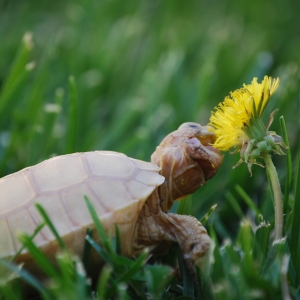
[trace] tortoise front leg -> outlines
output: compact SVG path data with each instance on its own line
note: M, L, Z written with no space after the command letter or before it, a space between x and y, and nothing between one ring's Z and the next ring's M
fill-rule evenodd
M178 243L181 249L186 266L190 275L195 283L197 284L197 280L195 271L194 266L200 264L209 248L211 240L207 233L207 231L202 225L196 218L192 216L172 214L173 213L164 213L165 218L160 221L160 223L163 222L163 226L166 232L169 232L168 236L172 236Z
M169 241L178 243L182 251L183 257L189 273L195 283L197 284L195 269L194 268L195 264L199 264L209 248L210 244L210 239L205 228L202 225L195 217L162 212L158 204L154 206L147 201L140 214L137 224L133 246L133 252L137 252L146 247L157 246L163 242Z

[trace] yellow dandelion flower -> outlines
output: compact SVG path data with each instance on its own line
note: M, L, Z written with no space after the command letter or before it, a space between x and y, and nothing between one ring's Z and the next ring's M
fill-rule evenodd
M288 148L283 144L283 139L274 132L268 131L274 117L276 110L271 114L267 127L263 123L261 117L268 103L270 98L275 92L279 84L279 78L275 79L265 76L262 82L258 83L255 77L250 85L245 85L240 89L232 92L226 97L224 101L217 106L211 116L209 125L210 130L215 132L216 140L213 146L220 150L227 151L235 146L240 153L240 159L235 167L244 162L247 164L249 172L252 176L251 168L253 164L262 165L255 160L260 157L264 162L272 191L275 215L275 240L280 240L282 236L283 222L283 209L281 191L276 170L271 159L271 153L284 154L281 147Z
M213 146L220 150L227 151L233 147L237 147L241 146L258 135L254 133L259 133L263 136L266 135L266 128L259 122L253 127L253 123L260 118L270 98L274 93L278 87L279 83L279 78L275 79L265 76L262 82L258 83L256 78L253 79L251 84L245 85L241 88L230 93L230 96L227 96L223 102L216 107L216 111L212 113L209 124L216 135L217 139Z
M255 160L265 153L274 152L278 154L284 154L280 146L285 148L282 138L274 133L268 131L273 119L276 110L271 114L269 122L266 127L263 123L261 117L271 97L275 92L279 84L279 78L275 79L271 77L265 76L262 82L258 83L255 77L250 84L245 85L241 88L230 93L223 102L218 105L212 113L209 124L211 131L215 132L216 140L213 147L223 151L227 151L235 147L240 153L240 159L236 166L243 162L246 162L250 173L252 164L262 165Z

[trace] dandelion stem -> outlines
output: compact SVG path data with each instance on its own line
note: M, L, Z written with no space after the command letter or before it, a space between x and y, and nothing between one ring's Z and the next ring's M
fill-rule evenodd
M271 188L273 192L274 203L275 219L275 241L282 238L283 226L283 210L282 197L281 190L277 173L276 169L272 161L271 156L268 152L262 155L266 165L266 170L269 176Z

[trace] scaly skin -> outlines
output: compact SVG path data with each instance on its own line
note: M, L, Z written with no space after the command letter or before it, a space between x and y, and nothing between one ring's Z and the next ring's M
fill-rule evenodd
M161 167L161 173L165 178L165 182L149 197L140 214L135 231L133 244L134 252L146 247L156 246L164 242L178 242L183 254L184 259L189 273L196 284L196 278L194 267L205 255L210 245L210 240L206 230L195 217L166 213L172 206L174 201L179 200L194 192L208 180L214 176L221 165L223 157L218 150L214 149L211 145L215 140L215 136L204 127L196 123L183 123L178 130L168 135L161 143L151 157L151 161Z

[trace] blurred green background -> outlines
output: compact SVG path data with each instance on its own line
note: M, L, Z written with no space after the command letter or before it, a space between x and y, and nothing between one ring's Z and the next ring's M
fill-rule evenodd
M241 87L243 83L250 83L254 76L262 80L264 75L280 77L281 82L264 115L266 123L269 115L275 108L279 109L271 129L281 134L278 118L283 115L286 121L293 155L296 153L299 131L300 32L299 1L246 1L218 0L208 1L183 0L161 1L114 0L38 1L1 0L0 8L0 177L6 175L55 155L99 149L108 149L123 152L133 157L149 161L151 154L165 135L174 130L183 122L192 121L207 125L211 110L231 91ZM193 214L201 218L214 203L219 205L211 220L221 238L234 235L241 216L228 199L233 196L245 211L247 207L235 189L236 184L240 185L251 197L260 209L266 220L273 221L273 209L264 169L254 166L251 179L245 165L232 169L240 157L226 153L224 164L215 178L193 196L191 207ZM285 177L285 157L276 157L275 161L284 189ZM32 46L28 34L21 43L24 33L32 32Z

